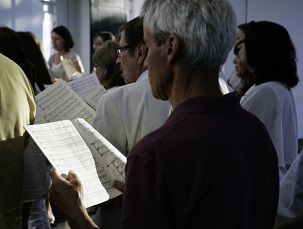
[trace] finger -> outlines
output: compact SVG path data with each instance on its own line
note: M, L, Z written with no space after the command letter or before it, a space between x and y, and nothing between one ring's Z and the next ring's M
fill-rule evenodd
M114 180L113 182L113 186L119 190L123 192L124 192L124 182L118 181L119 180Z
M79 180L78 176L76 174L73 170L70 170L67 177L67 180L71 181L74 180Z
M68 181L60 175L59 174L56 170L52 170L50 173L51 178L52 180L52 184L50 190L52 190L58 192L65 192L67 188L70 184L70 182Z
M63 179L59 173L58 173L56 169L52 169L50 172L50 175L53 182L54 182L58 181L63 180Z
M80 180L76 174L72 171L69 171L67 178L67 179L70 183L76 187L79 187L81 184Z
M63 177L65 179L69 178L68 177L68 175L67 175L63 173L62 172L61 177Z

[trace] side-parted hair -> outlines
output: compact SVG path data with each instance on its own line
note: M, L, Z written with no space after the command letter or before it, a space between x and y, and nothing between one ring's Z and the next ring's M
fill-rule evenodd
M120 46L119 45L116 41L108 40L103 43L102 47L98 47L94 53L92 58L93 58L94 65L95 64L100 66L107 70L108 84L108 89L116 86L120 86L125 85L125 82L121 75L120 67L116 64L117 55L116 54L115 48Z
M98 32L94 34L93 39L97 39L99 37L101 38L102 42L103 43L108 40L110 40L115 41L115 37L114 34L108 31L98 31Z
M120 35L123 31L125 35L125 40L128 45L130 45L131 48L128 50L132 51L136 48L138 44L145 44L143 32L143 20L141 17L137 17L127 22L119 28Z
M53 28L51 32L53 32L57 34L62 37L65 41L64 46L64 50L67 52L74 47L74 43L73 38L70 32L65 26L61 25L60 26L56 26L58 27Z
M171 33L180 38L183 49L182 54L190 67L194 68L215 69L219 70L220 66L225 63L230 51L234 45L236 38L236 30L237 26L235 14L231 5L228 1L224 0L169 0L165 1L157 0L146 0L141 9L141 15L144 19L144 25L147 26L155 38L157 45L161 45Z
M245 38L245 46L248 64L253 70L256 84L259 84L271 81L277 81L286 84L290 89L298 84L299 80L297 72L296 51L288 31L282 26L276 23L267 21L260 21L258 22L251 22L252 24L251 28L247 32Z
M249 23L245 23L238 25L238 29L239 29L245 34L248 32L251 27L252 23L251 22Z

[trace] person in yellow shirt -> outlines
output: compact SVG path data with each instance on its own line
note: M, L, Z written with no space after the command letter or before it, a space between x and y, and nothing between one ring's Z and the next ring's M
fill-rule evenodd
M23 127L26 125L33 124L36 110L33 90L26 76L20 67L15 63L0 53L0 138L0 208L0 228L21 228L22 222L22 196L23 174L24 163L23 162L23 153L28 140L28 136Z

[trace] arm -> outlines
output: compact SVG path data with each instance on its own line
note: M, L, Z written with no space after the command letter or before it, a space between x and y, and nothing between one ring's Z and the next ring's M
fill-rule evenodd
M84 73L84 71L83 67L81 63L78 62L80 61L75 61L77 62L73 62L75 68L78 72L83 73Z
M69 224L72 229L95 229L99 227L92 221L85 208L82 201L82 186L80 181L76 174L70 171L66 179L62 178L54 169L51 173L52 184L49 191L51 205L55 206L61 210L66 216Z
M73 59L73 63L76 70L81 73L84 73L84 68L80 57L77 53L73 53L75 54L74 58L71 59Z

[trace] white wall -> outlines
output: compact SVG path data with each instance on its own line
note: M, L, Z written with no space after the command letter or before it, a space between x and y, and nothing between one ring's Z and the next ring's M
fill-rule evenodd
M90 55L90 6L88 0L56 0L55 11L56 9L55 25L63 25L67 27L70 31L72 35L75 42L75 45L73 49L75 51L79 54L83 63L85 71L88 75L91 71L90 66L91 53Z
M43 5L37 0L0 0L0 26L6 26L11 28L17 31L30 31L34 33L41 41L42 37L42 33L43 11Z

